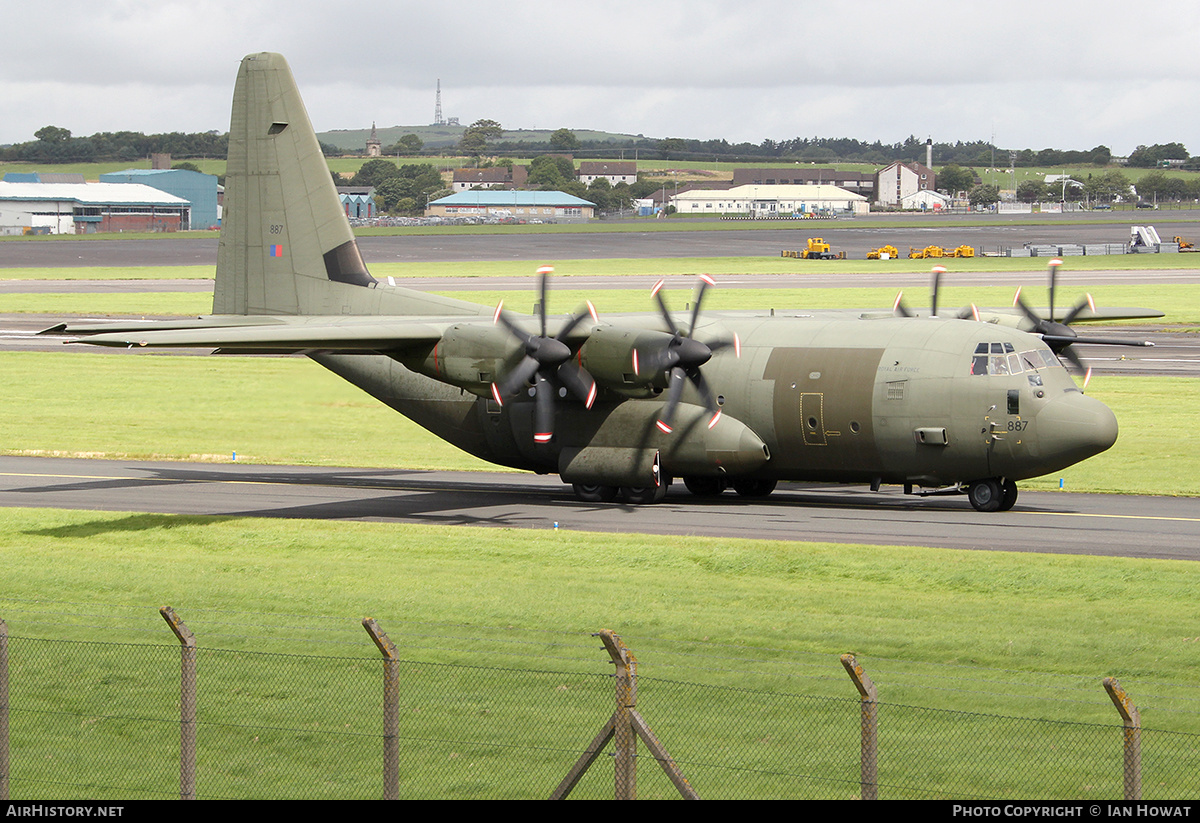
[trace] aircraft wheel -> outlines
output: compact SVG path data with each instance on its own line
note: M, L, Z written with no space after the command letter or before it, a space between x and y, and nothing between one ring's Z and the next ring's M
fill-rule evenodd
M1000 506L997 511L1009 511L1014 505L1017 499L1018 493L1018 489L1014 480L1005 479L1002 485L1002 496Z
M605 503L612 502L616 497L618 492L618 488L614 486L583 484L573 484L573 490L577 498L583 502L596 503Z
M772 493L776 486L776 480L769 480L745 478L733 480L732 485L739 496L756 498L767 497Z
M690 476L683 478L686 488L694 495L702 497L713 497L721 495L727 487L725 478L718 476Z
M1004 492L998 479L988 479L975 482L970 485L967 492L971 504L978 512L992 512L999 511L1004 499ZM1012 499L1015 503L1015 492Z
M626 501L630 504L635 505L639 505L656 503L662 500L665 496L668 485L664 483L657 486L651 487L623 487L622 492Z

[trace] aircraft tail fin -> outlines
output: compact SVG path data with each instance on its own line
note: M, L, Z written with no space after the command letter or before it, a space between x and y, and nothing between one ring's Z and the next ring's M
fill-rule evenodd
M233 97L222 226L213 309L213 314L327 314L329 291L371 288L378 284L364 264L288 64L280 54L263 53L247 56L241 63Z

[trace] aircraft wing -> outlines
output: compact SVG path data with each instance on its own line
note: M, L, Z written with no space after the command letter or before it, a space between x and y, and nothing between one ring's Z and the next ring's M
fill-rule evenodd
M113 347L214 348L226 353L364 352L387 352L436 343L455 318L424 319L411 317L358 317L324 316L282 317L270 316L201 317L186 321L135 321L131 323L62 325L42 333L84 335L64 342ZM478 317L466 318L478 323Z
M1155 309L1131 307L1109 307L1097 306L1094 310L1087 308L1082 310L1072 319L1071 323L1126 320L1155 319L1164 317L1164 312ZM981 320L988 322L999 322L1006 325L1013 325L1012 321L1024 321L1025 317L1019 309L979 307L977 311ZM864 310L857 315L862 319L886 319L896 317L896 311ZM943 316L967 318L971 313L971 307L943 309ZM1033 312L1043 319L1049 319L1050 313L1046 308L1034 308ZM1062 320L1066 311L1056 310L1056 319Z

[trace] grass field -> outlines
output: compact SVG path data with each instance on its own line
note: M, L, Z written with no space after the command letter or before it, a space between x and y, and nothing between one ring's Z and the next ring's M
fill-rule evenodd
M173 712L171 639L153 612L158 603L171 603L200 640L204 702L202 789L210 796L378 796L377 680L374 651L355 623L371 614L400 645L404 673L402 762L412 796L543 797L612 708L605 656L587 636L600 628L616 628L639 657L642 710L705 796L791 797L775 778L808 776L819 798L855 796L856 700L836 656L852 650L882 691L886 796L1118 797L1120 728L1099 678L1116 674L1142 707L1146 726L1172 735L1147 739L1147 796L1186 796L1200 665L1191 563L866 546L541 531L0 509L7 573L2 611L12 634L26 637L29 623L62 639L158 644L167 655L137 645L45 650L14 642L23 665L13 729L23 734L32 708L45 718L35 741L14 751L14 797L31 795L19 778L57 779L60 794L75 788L53 761L73 757L93 797L161 775L156 785L170 789L173 749L169 720ZM571 672L602 676L592 699ZM586 796L605 796L604 759ZM1165 744L1185 747L1161 775ZM30 680L71 686L30 691ZM1092 740L1083 750L1071 739L1083 730ZM1015 770L1012 750L1030 749ZM85 731L59 724L79 716Z

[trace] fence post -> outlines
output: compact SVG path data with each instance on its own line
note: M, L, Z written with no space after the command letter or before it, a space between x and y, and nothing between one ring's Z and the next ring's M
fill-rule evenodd
M861 709L861 738L860 742L861 774L861 796L863 800L878 800L877 768L878 758L878 709L877 688L858 662L853 654L843 654L840 660L860 693Z
M1124 797L1125 801L1136 801L1141 799L1140 715L1132 700L1115 678L1107 677L1102 680L1105 689L1116 707L1122 719L1124 730L1123 739L1123 777Z
M637 684L635 658L619 637L609 630L601 630L598 634L616 667L616 709L552 794L550 799L564 799L610 741L614 741L615 757L615 800L636 799L636 739L640 737L671 782L685 799L699 799L698 795L684 776L673 759L636 708Z
M384 800L397 800L399 795L398 767L399 763L399 683L398 660L396 647L373 618L365 618L362 624L385 659L384 668L384 761L383 766Z
M8 633L5 621L0 618L0 801L7 801L9 797L9 695L8 682L9 678L8 655Z
M615 800L636 800L636 750L637 738L631 723L631 713L636 706L637 684L637 660L616 634L606 630L601 632L600 636L615 665L616 708L613 716L614 730Z
M181 691L180 710L181 736L180 759L180 798L194 800L196 777L196 694L197 690L196 667L196 641L194 635L169 606L160 607L160 613L181 644Z

